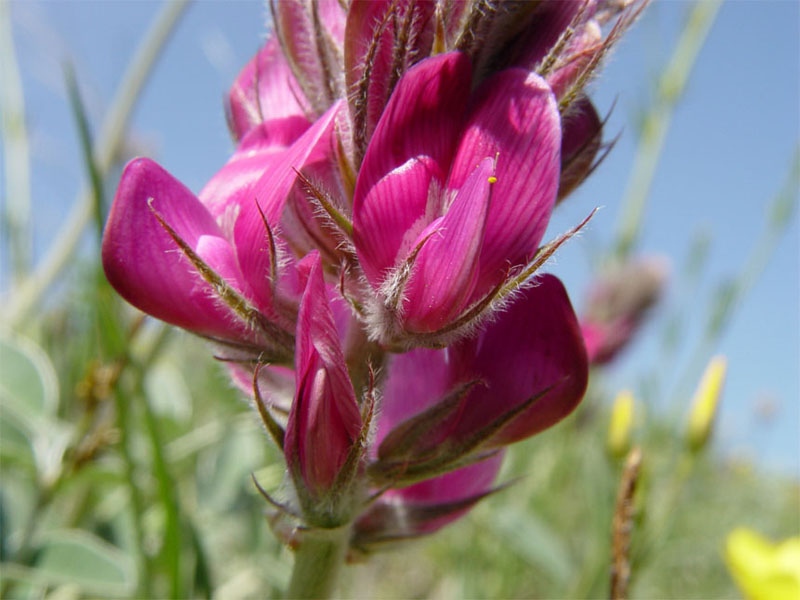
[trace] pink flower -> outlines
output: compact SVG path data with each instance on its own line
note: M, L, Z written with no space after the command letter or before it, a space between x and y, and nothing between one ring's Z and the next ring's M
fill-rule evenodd
M583 88L596 72L602 60L639 14L646 3L638 0L544 0L503 5L475 29L473 42L456 44L469 55L474 65L474 85L502 69L514 67L536 72L546 80L557 100L562 117L562 173L558 196L559 202L576 188L596 166L595 157L601 147L601 124L591 103L584 94ZM614 19L614 25L604 38L601 26Z
M362 420L340 344L339 337L325 287L319 253L311 254L311 269L298 313L295 351L296 391L287 424L284 451L289 469L302 503L306 500L304 507L313 511L316 502L332 490L356 445L362 428Z
M472 75L469 59L461 53L448 53L423 61L408 71L399 83L379 121L364 158L356 185L353 208L354 242L364 274L381 300L373 326L379 337L391 337L393 328L413 332L434 332L448 325L472 304L484 297L508 275L509 268L526 264L537 249L555 201L558 186L561 137L560 119L552 91L540 76L520 69L508 69L487 80L474 94L470 94Z
M223 350L234 382L252 394L269 434L282 449L295 492L287 506L266 496L296 532L298 521L314 529L353 523L353 546L366 551L385 541L428 534L457 518L493 490L505 446L553 426L578 406L587 386L589 352L596 362L615 337L628 337L647 301L597 294L581 328L559 279L534 272L577 228L549 244L540 245L553 208L594 170L602 144L602 121L582 90L606 52L638 13L623 0L544 0L536 3L411 0L271 0L275 33L238 75L227 98L228 123L238 145L232 157L196 196L151 159L138 158L125 167L105 231L102 252L107 278L125 299L149 314L215 341ZM599 26L622 11L605 39Z
M368 469L377 486L391 480L396 488L385 493L378 504L359 521L356 527L356 544L368 546L385 538L414 536L429 533L464 514L476 502L490 491L501 462L501 454L493 451L556 424L576 407L585 392L588 375L588 363L577 321L562 284L554 276L544 275L513 304L474 338L462 340L444 350L419 349L391 358L383 391L373 457ZM486 456L468 467L453 468Z
M131 161L124 170L105 229L102 250L103 265L109 281L124 298L138 308L162 320L212 338L282 353L290 350L295 318L285 310L284 303L299 295L290 266L282 265L277 254L286 250L269 234L277 227L296 176L292 168L301 168L328 150L334 117L340 106L336 105L301 135L291 121L258 126L247 134L232 158L197 197L155 162L142 158Z
M563 285L553 275L542 275L533 287L522 291L516 301L503 311L477 335L463 339L442 350L419 349L392 357L384 389L377 435L378 456L381 460L394 453L386 439L397 426L447 399L452 402L452 412L441 413L442 421L434 427L435 418L425 420L426 434L414 447L414 453L422 454L445 442L459 446L479 443L481 448L494 448L526 438L558 422L573 410L583 396L588 376L587 358L578 323Z

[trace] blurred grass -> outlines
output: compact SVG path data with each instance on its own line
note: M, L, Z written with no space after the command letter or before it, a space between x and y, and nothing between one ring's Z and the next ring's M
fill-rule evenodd
M0 86L0 134L4 149L4 171L5 175L3 232L8 240L7 248L15 282L20 280L29 270L32 258L32 236L30 184L30 151L22 87L13 40L9 3L3 1L0 5L0 78L3 82Z
M504 476L523 475L521 483L479 505L466 519L420 546L379 558L377 562L357 569L348 591L357 597L402 598L608 598L611 518L619 466L603 455L605 411L594 411L590 403L565 424L513 448ZM680 495L671 526L658 534L657 546L634 564L630 598L728 598L739 597L723 565L721 553L725 537L735 523L743 523L777 538L798 531L800 504L798 483L757 473L750 465L725 461L712 454L700 459ZM654 518L664 510L665 486L674 474L676 445L680 443L674 426L658 421L646 425L639 433L644 452L644 475L637 501L638 517L634 530L632 552L636 555L646 534L655 526Z
M58 381L58 405L38 424L45 439L66 428L68 442L58 461L36 454L37 436L25 431L9 436L8 400L4 392L0 505L3 557L0 567L8 597L201 597L236 598L279 597L290 571L291 554L277 543L263 516L264 505L248 478L253 471L270 490L282 490L282 461L251 410L202 342L178 331L164 338L161 326L149 321L139 326L127 347L124 343L131 330L105 326L111 317L124 324L137 319L96 275L96 265L87 265L65 302L38 323L36 336L48 354ZM620 464L605 453L608 417L601 377L577 413L557 427L511 449L501 479L521 478L515 485L479 504L466 518L429 539L404 546L347 570L346 597L607 598L611 522ZM644 455L632 549L634 560L631 598L724 598L737 596L723 565L721 550L727 532L743 524L779 539L800 529L800 487L796 481L769 474L709 451L697 457L684 479L679 473L686 458L684 424L654 413L638 423L633 435ZM65 537L83 553L85 569L75 573L60 563L76 551L58 552L51 539ZM130 364L113 376L128 346ZM136 563L139 550L148 565Z

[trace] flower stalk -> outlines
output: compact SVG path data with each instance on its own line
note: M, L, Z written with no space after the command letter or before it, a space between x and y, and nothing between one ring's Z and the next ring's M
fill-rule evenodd
M305 599L320 599L331 598L335 594L350 540L352 524L347 524L333 529L312 529L303 532L299 546L295 552L295 561L287 594L288 598Z

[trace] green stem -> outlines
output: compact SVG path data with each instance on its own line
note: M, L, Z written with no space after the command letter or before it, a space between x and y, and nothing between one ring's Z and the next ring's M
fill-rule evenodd
M6 231L8 235L14 284L19 283L30 266L32 251L30 190L30 149L25 114L24 95L14 45L10 13L10 3L0 1L0 72L2 76L3 84L0 88L0 134L4 148L4 163L6 179L5 190L5 207Z
M177 489L166 459L160 434L158 420L151 407L148 398L143 397L141 403L144 412L146 428L153 455L153 470L157 480L159 497L166 514L166 520L163 545L160 555L160 559L166 566L170 583L170 598L184 598L181 563L181 551L182 547L180 513ZM141 386L142 378L139 378L137 388ZM143 390L137 389L139 393L143 395Z
M345 558L351 531L350 524L332 529L317 529L304 532L300 546L296 552L295 561L287 596L294 599L321 599L333 597L341 569Z
M616 252L620 258L626 257L633 248L638 237L644 215L647 200L675 108L683 94L697 57L707 37L723 0L698 1L694 6L684 27L671 59L659 81L656 98L645 118L622 210Z
M664 544L672 528L675 518L678 513L682 495L694 471L698 455L683 447L678 458L669 484L664 492L666 498L662 505L659 513L655 515L652 523L642 537L643 538L638 548L632 553L631 562L631 578L638 573L643 562L649 557L658 555L658 551Z
M139 587L136 596L152 597L151 578L152 566L150 560L145 551L143 516L145 504L139 488L136 483L136 466L132 451L131 414L129 410L128 400L124 392L117 387L113 390L116 404L117 420L120 433L119 446L125 469L125 478L130 496L131 508L130 517L134 532L133 541L133 550L137 566Z

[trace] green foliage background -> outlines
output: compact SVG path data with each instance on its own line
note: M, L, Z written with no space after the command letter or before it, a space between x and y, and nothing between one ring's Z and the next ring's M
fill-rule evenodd
M68 301L37 321L37 334L48 354L19 337L3 337L3 387L1 516L3 587L8 597L196 597L243 598L280 597L291 569L291 554L270 531L263 502L249 477L252 473L265 488L280 492L285 482L281 458L239 391L234 389L204 343L154 323L142 324L129 345L126 328L112 325L138 319L114 297L90 266L72 285ZM431 538L402 545L347 570L343 595L364 598L536 598L592 598L608 596L611 522L621 463L605 451L608 415L604 395L596 384L579 411L562 425L511 448L500 481L518 478L514 485L482 502L465 518ZM777 539L797 530L800 511L799 483L774 477L707 452L691 460L685 450L683 424L658 417L641 420L634 434L644 453L643 471L636 500L631 598L729 598L737 594L721 560L725 535L736 525L747 525ZM108 382L120 360L128 361L115 381Z

